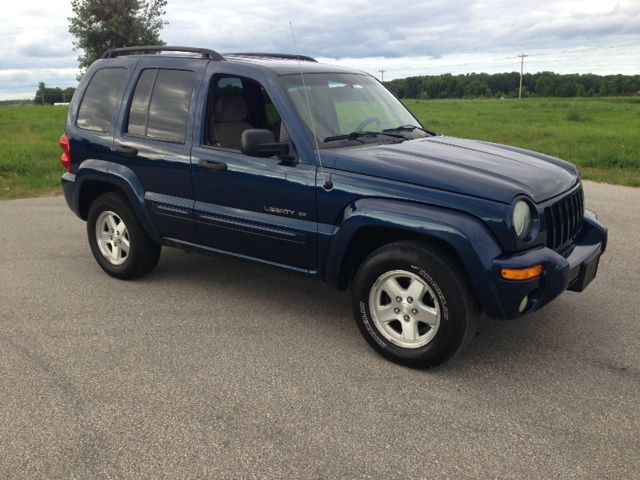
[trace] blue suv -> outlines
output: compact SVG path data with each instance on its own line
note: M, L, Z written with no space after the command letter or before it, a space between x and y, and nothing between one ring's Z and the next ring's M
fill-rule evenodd
M555 158L513 147L436 135L424 127L381 83L366 73L320 63L300 55L248 53L222 54L207 49L149 46L109 50L87 70L71 102L65 132L61 138L64 194L69 207L87 223L88 242L98 263L109 275L128 280L149 273L158 262L162 245L206 253L219 253L315 276L340 289L351 288L354 319L367 342L383 356L404 365L423 368L441 364L463 348L472 337L480 310L495 318L517 318L542 307L566 290L583 291L596 274L599 258L606 248L607 232L591 211L585 210L580 174L574 165Z

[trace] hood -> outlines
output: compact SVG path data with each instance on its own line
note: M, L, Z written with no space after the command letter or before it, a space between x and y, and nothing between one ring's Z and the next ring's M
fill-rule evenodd
M329 150L333 155L331 161L336 169L394 180L488 199L509 204L517 195L525 194L538 203L558 195L575 185L579 178L577 168L570 163L541 154L513 147L484 142L441 136L434 136L400 143L335 149Z

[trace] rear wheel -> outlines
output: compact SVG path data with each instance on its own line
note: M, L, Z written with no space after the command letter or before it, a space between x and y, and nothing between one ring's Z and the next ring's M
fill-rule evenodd
M478 311L477 304L456 259L445 252L419 242L403 241L381 247L366 258L357 271L352 285L353 310L358 327L369 344L383 356L397 363L416 368L427 368L441 364L463 349L473 335Z
M122 194L115 192L108 192L96 198L90 207L87 222L87 232L92 253L103 270L114 277L122 279L132 279L143 275L151 271L157 264L160 255L161 247L150 239L142 227L131 208L127 200Z

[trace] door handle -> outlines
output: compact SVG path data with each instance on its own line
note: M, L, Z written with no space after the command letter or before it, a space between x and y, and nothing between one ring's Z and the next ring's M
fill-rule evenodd
M138 154L138 149L132 146L119 144L116 144L112 149L113 152L126 156L137 156Z
M201 159L198 161L198 165L204 168L209 169L215 171L226 171L228 167L226 163L221 162L217 161L204 159Z

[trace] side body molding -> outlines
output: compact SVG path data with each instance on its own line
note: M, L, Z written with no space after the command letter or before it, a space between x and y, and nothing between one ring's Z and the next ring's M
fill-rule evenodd
M501 249L492 235L479 220L467 214L445 208L402 201L370 198L356 200L345 209L328 247L325 275L327 282L334 286L339 285L342 265L351 241L361 229L369 227L382 227L411 233L426 239L434 239L445 243L455 250L460 258L483 309L491 316L502 317L502 310L495 282L487 282L488 278L493 278L493 259L501 254Z
M148 235L156 241L160 240L159 232L150 216L145 204L144 189L139 179L132 170L123 165L103 160L89 159L82 162L76 173L73 203L73 208L76 214L81 217L80 199L84 188L91 188L82 184L87 182L96 181L111 184L123 191L127 197L133 209Z

